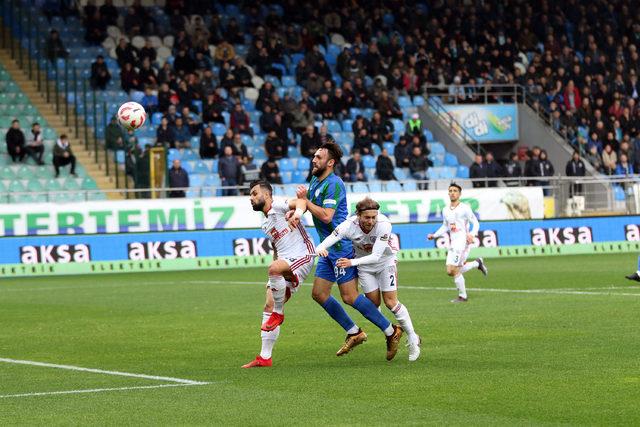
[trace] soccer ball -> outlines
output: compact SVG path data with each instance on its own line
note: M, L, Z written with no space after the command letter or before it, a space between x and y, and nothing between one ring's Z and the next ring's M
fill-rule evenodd
M119 109L117 115L118 121L122 127L128 130L134 130L140 128L144 123L146 119L146 113L143 107L139 104L135 102L129 102L122 104Z

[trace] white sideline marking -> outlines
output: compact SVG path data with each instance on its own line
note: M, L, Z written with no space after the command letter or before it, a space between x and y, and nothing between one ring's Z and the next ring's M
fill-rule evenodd
M608 286L597 288L569 288L547 289L510 289L488 288L466 288L470 291L479 292L512 293L537 294L582 295L634 296L639 297L640 293L605 292L603 291L640 289L640 286ZM142 285L165 285L198 284L261 285L267 283L267 281L234 281L212 280L193 280L189 281L164 281L125 283L117 283L101 285L103 288L120 287L126 287ZM0 287L0 290L7 292L18 292L58 290L67 289L90 289L86 286L51 286L53 287L29 288L4 288ZM414 289L430 291L448 291L455 290L455 286L445 287L431 287L407 285L401 287L404 289ZM303 283L302 286L311 286L311 283ZM599 290L599 292L593 292Z
M203 383L189 384L183 383L154 385L148 386L134 386L128 387L108 388L88 389L72 390L62 391L42 392L26 393L6 395L0 395L0 399L5 398L31 397L36 396L60 395L71 394L96 393L102 392L119 391L162 388L175 387L184 387L209 384L202 382Z
M24 360L20 360L4 358L0 358L0 362L25 365L44 367L68 370L74 371L87 372L108 375L129 377L146 379L160 381L164 381L186 385L205 385L210 383L184 379L169 377L130 373L117 371L110 371L98 369L80 367L76 366L55 364Z

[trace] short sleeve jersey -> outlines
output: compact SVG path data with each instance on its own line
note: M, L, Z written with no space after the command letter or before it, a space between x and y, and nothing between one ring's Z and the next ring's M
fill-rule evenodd
M315 175L310 182L307 194L307 198L316 205L323 208L330 208L335 210L332 220L328 223L324 223L314 216L313 220L321 242L325 239L333 232L336 227L347 219L348 212L345 183L339 177L332 173L324 179L320 181ZM329 254L337 254L352 253L352 242L344 238L329 249Z
M293 258L300 257L314 253L315 249L311 240L301 223L295 230L291 230L285 216L289 209L288 201L276 199L272 202L272 207L262 221L262 229L271 241L272 245L278 251L278 258Z

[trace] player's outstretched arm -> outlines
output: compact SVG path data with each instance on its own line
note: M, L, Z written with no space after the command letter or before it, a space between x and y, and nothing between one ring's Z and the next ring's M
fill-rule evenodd
M446 220L443 216L443 223L438 229L435 233L428 234L428 240L432 240L435 238L439 237L444 234L447 230L447 227Z
M388 241L391 237L391 230L392 228L390 224L385 224L386 226L381 225L378 236L373 246L371 254L360 258L352 259L350 265L354 266L370 264L374 264L378 262L382 256L385 250L388 245Z
M325 239L316 247L316 253L320 256L324 257L328 256L328 249L336 243L340 241L342 237L338 231L338 228Z
M292 214L287 216L287 221L289 226L293 231L299 224L302 216L306 210L306 200L298 198L296 199L291 199L288 201L289 209L294 211Z
M307 189L303 186L297 186L296 194L299 199L304 199L306 203L306 209L315 217L322 222L326 224L331 222L335 213L335 208L331 207L319 206L307 199ZM334 199L325 199L324 205L332 204L335 206L336 203Z

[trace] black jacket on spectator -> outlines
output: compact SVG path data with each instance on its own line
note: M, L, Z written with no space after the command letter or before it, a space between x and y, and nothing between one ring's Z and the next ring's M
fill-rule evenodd
M156 131L156 144L161 145L173 146L175 141L175 134L173 126L168 125L166 129L163 129L162 126L159 126Z
M572 160L567 163L565 172L567 176L579 176L577 177L585 176L586 170L584 163L581 159L577 161Z
M17 158L18 160L22 161L26 153L25 150L25 136L23 132L19 129L9 128L6 134L6 142L8 151L14 162Z
M392 161L390 157L386 156L379 156L376 162L376 175L378 179L383 180L395 180L394 171L394 166Z
M278 137L276 136L272 138L268 136L265 141L265 149L268 157L274 159L280 159L284 157L288 157L288 145Z
M200 146L199 151L201 159L210 159L215 158L218 154L218 146L216 138L214 134L208 135L203 132L200 138Z
M500 165L494 161L489 162L485 162L487 173L487 178L497 178L501 177L503 173ZM497 187L497 180L491 180L487 182L489 187Z
M272 184L282 184L282 177L281 179L279 168L276 162L265 161L261 167L261 172L262 178L266 180Z
M366 181L366 174L363 160L361 159L358 163L354 158L350 158L347 162L345 172L350 175L350 181L354 182L358 180L356 176L358 172L363 174L364 179L362 180Z
M394 149L394 156L398 167L405 168L409 167L409 164L411 156L411 147L407 144L403 145L397 144Z
M481 178L488 178L488 171L485 163L484 162L480 164L474 162L470 168L470 178L474 179ZM473 181L473 187L476 188L482 187L486 187L486 182L478 181L479 182Z
M169 169L169 184L170 188L185 188L189 187L189 178L188 174L182 167L178 168L173 167ZM181 197L185 197L186 194L184 190L171 190L169 193L169 197L176 198Z
M510 159L505 165L503 170L505 170L503 174L505 178L518 178L522 176L522 169L519 163ZM518 179L505 179L506 186L520 186L520 180Z
M306 133L303 133L301 138L300 151L303 156L308 158L312 158L314 156L315 152L320 146L320 142L318 134L314 132L313 136L309 137Z

